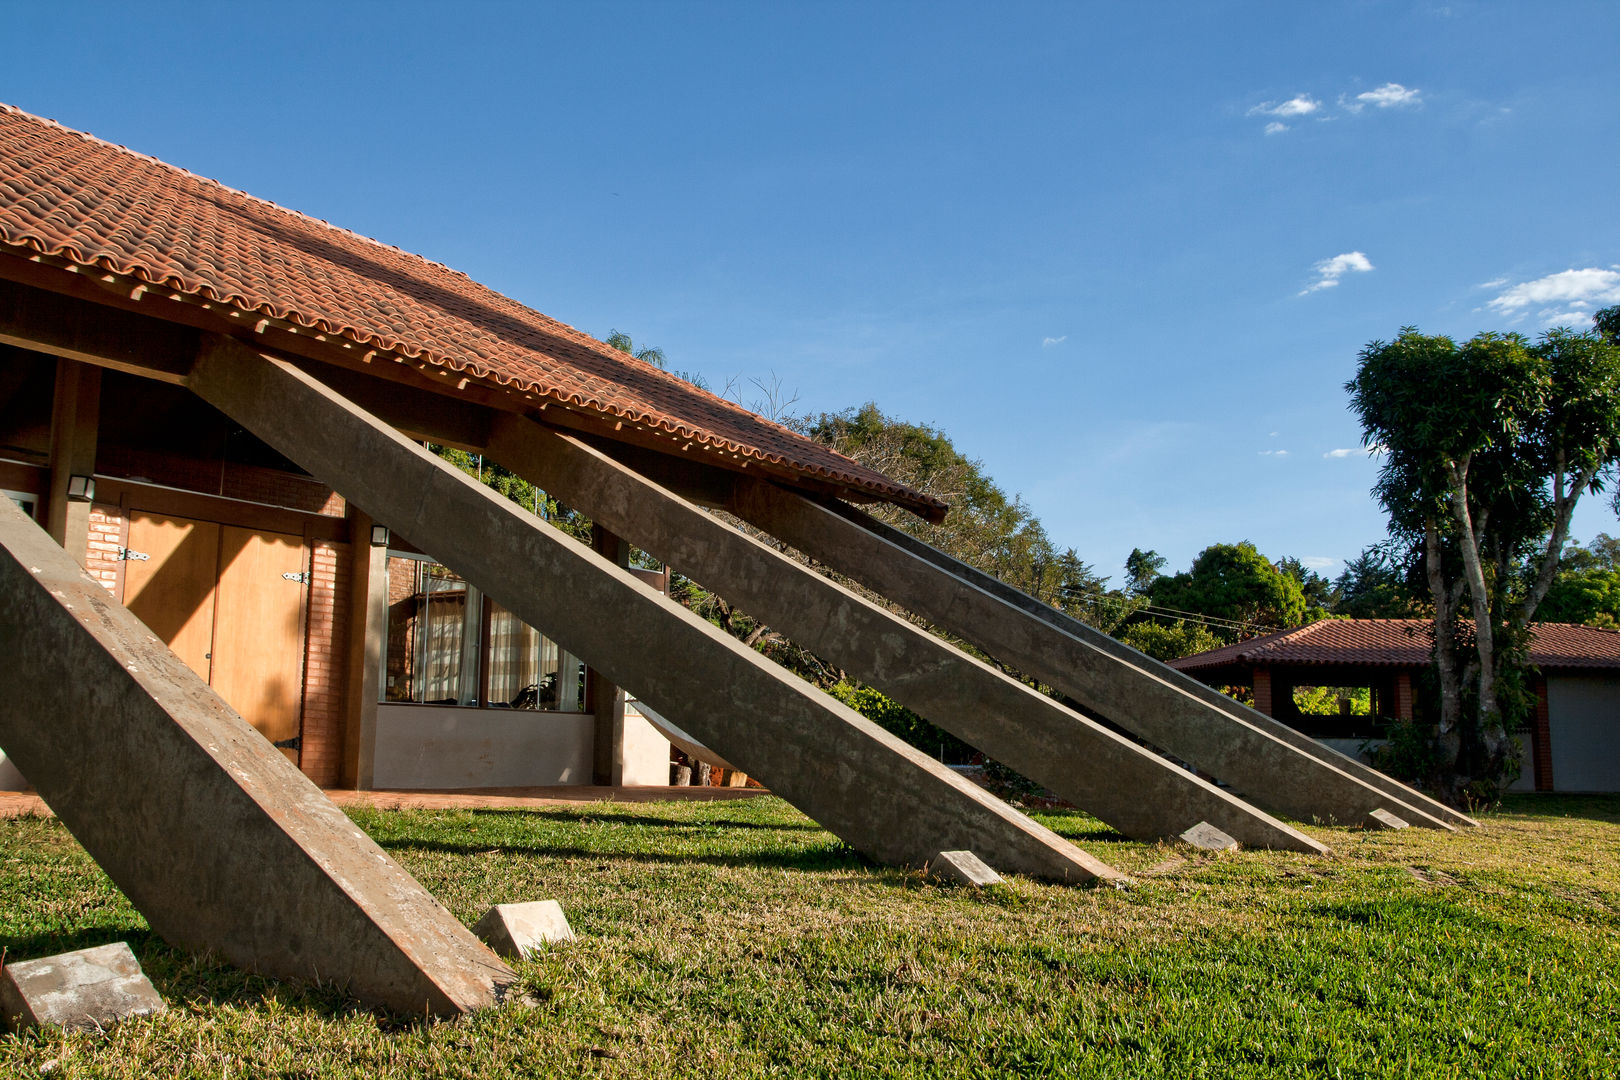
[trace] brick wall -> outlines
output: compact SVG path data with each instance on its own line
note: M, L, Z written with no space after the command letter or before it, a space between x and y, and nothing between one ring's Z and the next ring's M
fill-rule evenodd
M348 545L326 540L312 541L308 626L306 648L300 764L302 771L323 788L339 784L344 750L347 674L345 665L349 623L349 595L352 578L352 558Z
M87 552L87 572L116 596L123 564L117 552L127 544L127 522L118 506L95 504L91 508Z

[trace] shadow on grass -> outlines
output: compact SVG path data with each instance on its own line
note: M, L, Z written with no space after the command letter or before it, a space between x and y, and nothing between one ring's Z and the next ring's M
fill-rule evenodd
M877 868L876 864L848 847L827 847L802 851L758 852L730 854L710 853L679 853L638 850L597 849L575 845L514 845L488 842L468 843L419 839L385 839L375 841L388 852L418 851L470 856L495 853L509 855L604 861L627 861L652 864L697 864L732 867L753 867L769 869L834 870L859 866Z
M722 818L679 819L640 814L622 814L598 809L578 811L513 807L509 808L477 808L465 812L477 818L520 820L533 818L573 825L602 822L660 828L765 830L772 831L822 831L822 827L811 821L780 823Z
M1586 795L1551 793L1510 793L1503 796L1500 806L1484 815L1506 814L1541 817L1578 818L1620 824L1620 795Z

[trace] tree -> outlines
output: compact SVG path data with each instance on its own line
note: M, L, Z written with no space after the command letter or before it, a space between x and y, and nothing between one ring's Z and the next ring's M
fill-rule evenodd
M1279 629L1294 627L1307 621L1306 597L1299 581L1278 569L1247 540L1237 544L1214 544L1197 555L1188 571L1154 581L1147 594L1153 606L1166 609L1168 614L1188 613L1205 616L1220 622L1211 629L1224 641L1233 641Z
M1595 490L1620 453L1620 348L1595 334L1552 329L1533 345L1518 334L1481 333L1463 344L1405 327L1394 342L1373 341L1360 352L1356 376L1346 385L1367 445L1387 451L1374 492L1386 509L1395 540L1420 555L1435 614L1435 659L1442 697L1438 731L1454 785L1476 779L1494 782L1503 772L1511 744L1506 732L1524 703L1522 674L1528 655L1528 623L1553 582L1571 514L1582 492ZM1472 645L1475 707L1465 716L1461 654Z
M1367 619L1418 618L1427 614L1403 562L1386 543L1370 546L1349 562L1333 584L1337 597L1333 613L1351 618Z
M1315 621L1335 610L1339 597L1335 584L1304 565L1297 557L1287 556L1278 560L1276 565L1278 570L1298 583L1305 600L1308 621Z
M1126 589L1130 594L1139 596L1146 595L1154 582L1163 576L1162 571L1167 562L1166 558L1151 549L1145 551L1139 548L1134 548L1125 562L1127 577Z
M1126 628L1119 636L1120 641L1155 659L1166 662L1214 649L1228 643L1201 623L1182 620L1163 622L1150 620L1136 623Z
M1540 621L1580 623L1610 629L1620 629L1620 540L1600 532L1588 548L1571 542L1560 555L1560 570L1537 612Z

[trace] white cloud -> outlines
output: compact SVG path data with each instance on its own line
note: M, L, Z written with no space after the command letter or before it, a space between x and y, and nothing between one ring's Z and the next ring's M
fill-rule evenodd
M1590 308L1620 303L1620 270L1590 267L1581 270L1570 269L1511 286L1487 302L1487 306L1502 315L1521 318L1533 310L1540 325L1581 325L1590 320Z
M1313 268L1318 275L1318 279L1301 291L1299 295L1303 295L1323 289L1336 287L1341 277L1348 273L1370 272L1375 268L1365 254L1359 251L1352 251L1318 262Z
M1345 458L1361 452L1366 452L1361 448L1339 448L1328 451L1323 454L1323 458Z
M1050 347L1060 344L1067 340L1067 334L1055 337L1049 336L1043 337L1041 344L1043 348Z
M1359 456L1377 456L1387 453L1387 448L1381 444L1376 444L1370 447L1335 448L1323 453L1323 459L1341 459Z
M1290 130L1289 125L1283 123L1279 121L1273 121L1266 124L1263 130L1265 135L1276 135Z
M1510 279L1506 277L1500 277L1480 284L1474 287L1481 289L1491 289L1498 288L1508 283Z
M1421 92L1414 88L1409 89L1398 83L1391 82L1370 91L1356 95L1357 101L1383 109L1401 107L1414 107L1422 104Z
M1307 569L1314 570L1321 570L1332 566L1339 561L1330 557L1318 556L1308 556L1300 560L1301 565Z
M1274 450L1268 449L1259 451L1258 456L1288 456L1289 452L1285 449L1280 449Z
M1281 118L1294 118L1307 116L1318 111L1322 104L1307 94L1300 94L1288 100L1281 102L1265 102L1248 110L1247 116L1269 116Z

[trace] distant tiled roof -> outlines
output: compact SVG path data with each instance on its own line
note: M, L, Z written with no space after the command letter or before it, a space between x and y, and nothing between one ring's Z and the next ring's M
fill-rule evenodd
M1179 659L1169 666L1192 673L1215 668L1260 665L1424 666L1430 662L1429 620L1334 620L1330 619ZM1543 668L1620 668L1620 632L1573 624L1541 623L1532 625L1531 663Z
M415 359L617 421L633 423L724 452L770 463L792 474L845 486L938 519L946 504L890 480L877 472L493 291L447 267L237 191L148 157L0 104L0 252L53 256Z

